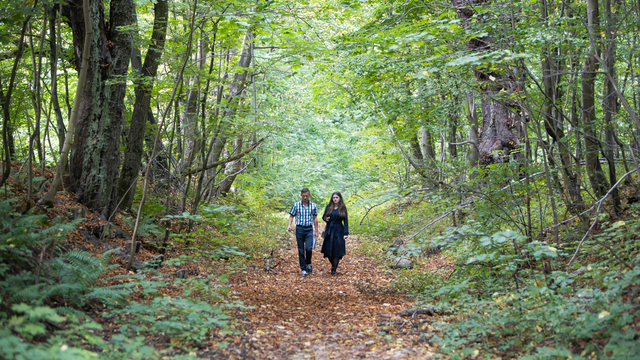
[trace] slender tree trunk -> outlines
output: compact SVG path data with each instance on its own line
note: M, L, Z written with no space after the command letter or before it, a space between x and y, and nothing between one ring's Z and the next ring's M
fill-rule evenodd
M582 70L582 107L584 136L586 167L589 179L594 193L599 197L604 196L608 190L608 184L605 176L599 161L599 141L596 133L595 90L595 80L597 72L598 63L594 55L597 50L592 46L585 60ZM598 0L587 0L587 14L590 36L599 36L599 19Z
M59 145L58 151L61 152L64 144L65 136L65 126L58 98L57 71L58 53L58 49L56 33L56 22L58 15L58 5L51 7L45 5L49 19L49 30L50 34L49 41L50 54L49 61L50 59L51 87L51 100L53 109L56 119L58 143Z
M118 192L121 198L121 208L128 209L132 206L135 193L135 183L141 167L146 125L150 111L151 94L165 43L168 14L168 4L166 0L157 0L154 6L154 22L151 43L140 72L140 77L136 84L134 107L123 160L122 171L119 181ZM154 162L154 158L148 161Z
M413 157L414 157L416 163L422 165L424 164L424 161L422 151L417 136L412 136L409 140L410 145Z
M227 130L228 122L236 114L239 103L243 93L248 84L248 69L251 64L253 56L253 44L254 34L250 27L246 32L243 42L240 58L236 66L239 71L235 73L232 81L229 87L229 92L225 97L227 101L227 105L222 113L218 126L219 128L213 142L213 149L211 153L211 163L218 162L223 149L230 135Z
M470 144L469 148L470 150L468 158L470 168L472 169L472 173L474 174L479 162L478 128L476 123L478 123L475 102L475 96L473 92L469 92L467 96L465 108L466 109L469 126L469 140Z
M614 85L607 76L605 83L603 101L605 139L603 148L605 157L607 159L609 174L609 180L612 185L617 183L616 169L615 167L614 152L616 147L615 138L615 117L617 113L617 101L618 99L614 90ZM611 9L611 0L605 0L605 34L607 40L603 59L607 67L603 70L613 79L615 79L616 69L615 70L616 50L615 42L616 36L614 32L615 22ZM611 195L615 211L620 213L620 198L617 186L611 191Z
M183 112L181 116L181 121L184 134L184 141L185 143L182 155L182 159L176 168L175 173L178 174L184 170L190 168L194 160L197 153L201 151L202 137L202 133L203 129L199 129L197 118L199 114L200 92L200 77L199 73L204 69L204 55L201 49L195 53L198 70L198 74L191 77L188 82Z
M449 130L448 149L452 160L457 158L458 154L457 149L457 135L456 137L457 129L457 113L449 113Z
M242 168L242 163L241 159L225 164L225 172L226 178L222 183L219 188L219 195L226 196L229 192L238 174ZM243 138L242 134L238 134L234 142L234 150L232 156L242 153L243 143Z
M436 157L435 151L434 142L431 132L425 127L420 128L420 144L422 155L423 160L433 165L435 163Z
M76 125L80 110L81 102L81 98L85 90L87 82L89 67L89 61L94 28L90 14L90 0L83 0L82 6L84 26L82 27L85 32L83 40L83 48L80 54L81 62L80 70L74 103L71 113L69 123L59 160L56 166L54 178L46 194L40 199L39 203L48 206L52 206L56 194L62 182L62 177L66 168L68 155L71 148Z
M44 40L47 30L47 20L45 15L43 23L43 27L40 34L40 39L37 51L37 57L35 52L36 50L33 44L33 38L32 27L29 26L30 39L29 41L31 52L31 56L33 71L32 98L34 108L35 120L35 127L30 139L30 144L31 148L35 144L40 162L44 161L43 157L40 133L42 112L41 91L41 84L40 80L42 75L42 59Z
M15 153L15 147L13 137L13 125L10 118L11 99L15 84L15 80L19 63L22 57L24 46L24 40L27 28L31 18L31 11L25 18L23 22L17 49L10 77L8 86L5 93L3 87L2 80L0 77L0 104L2 108L3 120L3 134L4 153L5 157L3 173L0 182L0 187L4 184L10 175L11 167L11 160ZM33 5L32 10L36 9L38 3L36 0Z
M570 149L566 140L562 123L558 112L555 107L558 100L560 77L560 60L557 58L558 48L551 48L547 45L543 53L542 64L544 93L543 104L543 114L545 130L559 151L563 178L563 184L560 188L568 210L575 215L580 214L583 210L583 202L580 191L580 187L578 175L574 170ZM541 0L541 20L549 26L548 11L546 0Z

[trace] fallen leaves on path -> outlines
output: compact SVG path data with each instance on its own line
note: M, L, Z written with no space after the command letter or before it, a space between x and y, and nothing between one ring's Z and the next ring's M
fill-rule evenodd
M306 277L301 277L295 241L291 240L287 249L276 255L280 264L274 271L266 271L261 267L249 268L232 276L230 286L237 293L234 297L254 309L239 311L234 314L242 330L241 335L223 335L222 349L214 344L216 356L235 358L334 358L403 359L412 358L429 359L435 355L429 339L436 330L429 324L435 318L425 315L416 315L411 320L397 316L400 312L413 306L411 300L400 294L393 292L389 284L393 275L383 271L356 251L360 241L355 237L349 237L347 254L340 263L337 277L330 276L330 264L322 255L317 247L313 254L313 273ZM361 292L364 283L368 286L366 293Z

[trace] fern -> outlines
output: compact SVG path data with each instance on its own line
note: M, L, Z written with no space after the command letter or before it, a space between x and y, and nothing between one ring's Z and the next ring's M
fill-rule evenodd
M6 287L6 292L4 291L4 296L6 296L6 302L9 304L22 303L26 303L34 305L42 305L42 289L46 284L41 283L37 284L28 285L24 287L20 287L20 283L16 283L16 277L12 277L6 280L9 281L2 282L3 288Z
M128 302L126 297L137 289L130 288L118 286L110 286L108 287L104 287L94 288L88 293L83 296L82 300L85 302L92 300L96 300L102 303L110 306L119 305L126 305Z
M147 236L153 234L160 237L163 233L159 230L158 225L154 223L155 219L153 215L148 215L140 219L138 226L138 235L143 236ZM123 217L122 219L126 226L132 229L135 224L135 217Z
M86 251L75 249L59 257L52 259L47 263L62 283L79 283L86 288L96 282L104 270L103 262Z
M55 308L56 313L61 316L70 317L85 318L87 315L81 311L77 310L73 308L64 306L60 306L60 307Z

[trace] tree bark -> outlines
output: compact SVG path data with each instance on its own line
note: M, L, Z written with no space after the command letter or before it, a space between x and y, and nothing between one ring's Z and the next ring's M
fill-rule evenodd
M586 166L587 172L593 191L597 197L601 197L606 194L609 186L599 161L599 141L596 132L595 91L595 80L598 67L598 63L594 55L598 50L592 46L589 53L586 57L582 70L582 81L581 85L582 95L582 106L584 137ZM587 17L590 36L599 36L599 17L598 0L587 0Z
M476 79L481 85L481 99L482 121L478 142L479 146L479 165L488 165L507 162L511 159L521 160L522 153L519 149L521 144L523 131L521 122L518 114L520 109L517 101L501 99L509 99L510 95L520 90L519 79L508 70L499 68L495 70L474 69ZM462 20L464 26L468 26L475 14L474 7L479 7L488 2L488 0L452 0L453 4ZM485 36L472 39L468 42L469 50L479 52L489 51L493 49L497 37Z
M421 147L419 142L417 136L413 136L409 139L411 150L412 150L412 154L417 164L423 165L424 161Z
M226 176L225 179L220 186L218 193L223 196L226 196L229 192L238 174L242 168L242 161L243 160L239 159L232 162L225 164L225 172ZM234 142L234 150L231 156L237 156L242 153L243 143L243 138L242 134L238 134Z
M469 134L470 150L468 158L469 164L472 170L472 174L475 173L476 168L479 162L479 151L478 138L477 115L475 101L475 94L472 92L468 92L465 107L467 114L468 121L469 125Z
M610 184L617 184L617 179L614 158L614 151L616 147L615 138L615 125L614 121L617 113L617 109L618 99L614 90L614 86L611 80L615 78L616 69L615 68L616 54L615 37L616 39L615 26L615 21L611 7L611 0L605 0L605 34L607 39L604 56L605 73L609 75L605 81L603 101L605 141L604 140L603 152L608 163L609 177ZM611 195L615 211L619 212L621 208L620 196L617 187L611 190Z
M135 193L135 185L141 166L146 127L150 111L151 94L165 43L168 14L168 4L166 0L158 0L154 6L154 22L150 46L136 83L134 107L125 150L122 171L119 181L118 192L121 198L121 208L128 209L132 206ZM154 162L154 158L148 161Z
M108 29L105 19L105 12L102 2L98 0L90 0L90 13L93 29L91 41L93 45L89 57L87 85L80 97L80 106L77 126L75 131L70 164L70 189L76 192L77 200L95 211L107 219L115 209L117 201L117 190L120 161L120 138L124 121L124 98L126 91L126 83L122 78L127 74L132 48L132 36L128 30L122 31L119 27L133 24L134 4L132 0L112 0L110 4ZM72 31L76 62L82 57L81 46L85 36L83 18L77 11L80 5L76 0L71 0L62 7L62 13L67 19Z
M62 182L62 177L67 165L67 158L71 148L76 125L80 110L82 96L86 87L89 67L89 60L94 28L90 14L90 0L83 0L83 17L85 35L83 39L83 48L81 53L81 63L74 104L70 115L69 124L62 147L59 160L56 166L54 178L46 194L39 200L39 204L52 206L56 194Z
M58 138L59 150L61 153L64 144L65 136L65 126L58 98L57 79L57 73L58 51L56 32L56 21L58 14L58 5L51 7L45 4L46 11L49 17L49 30L50 34L49 41L50 54L49 61L50 59L51 85L51 101L56 120L56 127L57 125L56 133Z
M452 160L457 158L458 154L457 149L457 135L456 137L457 129L457 113L453 112L449 114L449 122L450 124L448 140L448 149Z
M428 162L434 163L436 157L432 134L425 126L420 129L420 145L423 159L425 163Z

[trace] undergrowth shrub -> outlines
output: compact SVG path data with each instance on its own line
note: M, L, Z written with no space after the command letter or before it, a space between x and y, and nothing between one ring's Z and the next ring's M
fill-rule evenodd
M479 354L481 358L519 357L525 359L556 359L561 358L584 359L635 359L640 350L637 308L640 301L640 264L636 262L633 269L627 268L609 252L611 248L630 264L637 255L637 231L640 227L640 219L634 218L614 222L595 236L601 243L589 238L583 244L583 256L577 258L577 263L590 259L591 263L562 272L575 247L560 243L553 246L543 242L532 241L513 231L486 232L476 222L460 228L451 228L438 239L439 244L447 247L456 260L456 272L444 282L428 280L424 291L418 295L419 302L437 302L436 307L453 311L456 315L448 321L439 325L447 330L432 338L451 359L460 359L472 354ZM600 245L605 242L610 249ZM571 247L571 252L562 249Z
M109 252L97 259L87 252L77 249L65 253L60 246L61 240L65 238L67 232L75 228L79 220L68 223L51 223L45 215L21 214L14 212L11 206L12 200L7 200L0 203L0 358L13 359L85 359L97 357L95 353L72 346L73 338L81 337L84 343L98 343L91 330L102 328L75 308L85 304L84 294L91 291L93 285L107 268Z

